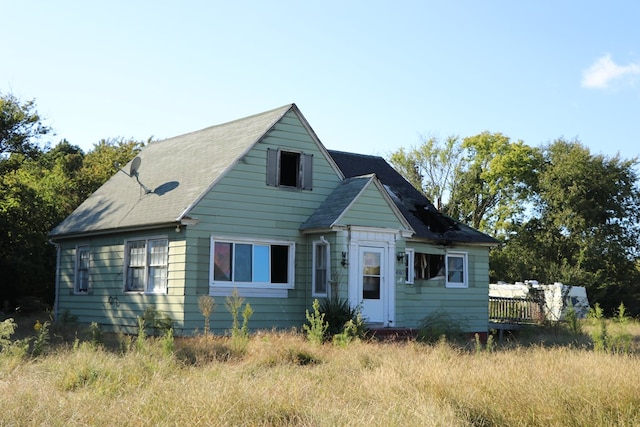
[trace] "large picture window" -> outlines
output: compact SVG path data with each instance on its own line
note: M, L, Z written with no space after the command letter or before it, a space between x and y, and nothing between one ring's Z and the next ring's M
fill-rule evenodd
M290 242L258 241L247 241L240 239L212 238L211 244L212 248L212 268L211 277L213 285L244 286L268 286L286 288L293 287L294 244Z
M164 238L154 238L156 239L131 240L126 242L125 270L125 291L134 292L161 293L166 293L167 289L168 269L168 239Z
M77 294L87 294L89 290L90 255L90 250L89 246L78 246L76 249L75 274L74 292Z

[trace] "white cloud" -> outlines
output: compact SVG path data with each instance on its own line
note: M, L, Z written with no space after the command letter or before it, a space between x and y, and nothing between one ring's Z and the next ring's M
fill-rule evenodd
M616 80L625 83L633 83L634 77L640 75L640 63L634 63L624 66L618 65L612 60L610 54L601 57L585 71L583 73L582 86L588 88L601 89L605 89L609 87L611 82Z

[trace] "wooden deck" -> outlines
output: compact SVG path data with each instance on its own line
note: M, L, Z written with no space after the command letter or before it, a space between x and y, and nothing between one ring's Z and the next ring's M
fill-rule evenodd
M528 325L540 324L545 319L544 308L544 302L539 298L532 297L524 298L499 297L489 296L489 329L498 330L499 340L502 340L504 330L516 330Z

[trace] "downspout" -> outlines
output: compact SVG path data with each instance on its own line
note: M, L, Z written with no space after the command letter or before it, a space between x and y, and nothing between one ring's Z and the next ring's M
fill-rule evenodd
M327 245L327 258L326 262L327 270L328 277L326 278L329 288L327 291L327 298L332 299L333 289L334 285L334 281L332 272L331 257L331 247L330 243L326 240L324 236L320 236L320 240L323 244ZM315 274L315 261L316 260L312 259L312 274ZM335 287L337 288L339 284L335 283Z
M58 319L58 309L59 289L60 283L59 279L60 275L60 265L61 257L60 244L53 241L53 240L49 239L49 243L54 246L55 246L56 250L56 260L55 283L55 290L53 312L53 319L56 320Z

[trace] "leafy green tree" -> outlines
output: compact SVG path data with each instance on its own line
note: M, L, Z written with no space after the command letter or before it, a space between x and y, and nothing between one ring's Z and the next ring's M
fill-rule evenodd
M509 138L499 133L484 132L475 136L464 138L462 146L465 154L459 170L456 173L456 180L452 192L452 200L448 210L450 215L482 231L495 236L502 234L507 222L516 220L524 212L525 202L536 188L536 174L541 162L540 151L526 145L521 141L512 142Z
M126 163L138 152L143 143L131 141L104 140L95 146L94 150L85 155L80 148L64 140L52 149L43 150L35 146L29 155L13 153L0 160L0 259L4 285L0 288L0 303L16 304L21 296L34 296L47 303L52 303L55 266L55 249L48 242L48 232L68 215L93 191L116 172L114 161Z
M117 170L114 164L118 163L124 165L134 158L144 145L143 142L118 138L120 139L103 139L93 146L93 149L84 156L82 167L78 173L78 197L81 202L108 180Z
M59 190L56 177L49 171L41 167L41 153L36 160L28 158L21 154L11 154L11 162L20 166L4 172L0 178L0 264L3 274L4 285L0 288L0 297L2 301L16 302L19 296L24 295L37 296L43 298L49 295L53 281L54 250L47 242L47 233L60 217L58 201Z
M537 188L531 203L531 216L523 221L511 224L504 246L491 252L492 279L513 281L534 278L547 283L559 282L586 287L592 303L597 302L610 313L622 302L629 307L637 307L640 300L640 274L638 270L638 243L640 239L640 194L636 169L638 159L623 160L618 156L608 158L601 155L593 155L580 142L558 139L543 149L544 160L538 173Z
M499 133L484 132L475 136L464 138L461 142L458 137L452 135L443 142L433 138L423 140L421 145L408 151L401 149L391 154L390 161L394 168L427 197L444 213L489 234L498 235L504 228L507 221L514 221L522 214L526 205L524 202L531 194L536 185L536 172L541 161L540 151L526 145L521 141L513 142L507 137Z
M52 129L43 124L42 120L36 109L34 100L23 102L13 95L0 93L0 155L11 153L18 153L28 155L34 155L38 153L38 146L37 142L39 138L49 133Z
M434 137L422 138L422 144L407 151L402 148L390 155L389 161L399 173L436 205L437 209L443 209L445 203L449 202L449 197L456 178L456 173L460 167L462 148L458 136L449 136L443 141Z

